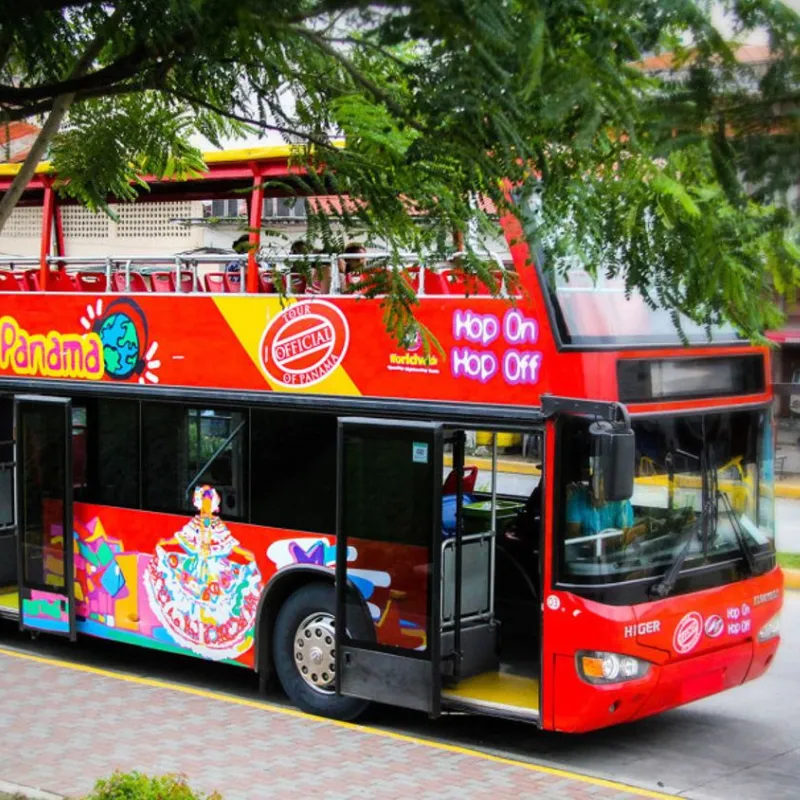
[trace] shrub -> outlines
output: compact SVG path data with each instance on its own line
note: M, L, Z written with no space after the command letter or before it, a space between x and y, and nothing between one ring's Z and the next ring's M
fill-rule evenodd
M83 800L222 800L222 796L216 792L209 795L198 793L190 788L183 776L171 775L152 777L134 771L129 773L114 773L110 778L98 780L92 792Z

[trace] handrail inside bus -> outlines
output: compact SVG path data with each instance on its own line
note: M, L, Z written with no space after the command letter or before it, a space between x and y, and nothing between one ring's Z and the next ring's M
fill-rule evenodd
M173 273L174 278L170 292L186 294L199 292L216 293L213 289L203 289L200 268L218 268L212 271L221 281L227 275L231 280L224 292L246 292L245 277L248 255L236 253L209 254L192 252L168 255L132 254L105 256L46 256L45 261L53 273L58 271L70 276L81 274L105 274L107 292L120 290L111 287L114 274L124 275L124 292L131 292L131 277L136 274L152 279L155 274ZM330 270L330 294L344 293L340 271L337 267L338 262L352 260L365 262L367 267L352 274L363 275L379 270L404 271L414 270L412 285L419 297L461 294L461 290L444 292L426 290L426 274L449 276L454 273L471 280L478 278L473 272L465 272L459 261L468 255L461 251L446 255L432 254L420 256L410 252L368 251L363 253L301 254L287 254L259 253L256 258L259 279L278 279L288 295L294 294L292 276L299 276L295 266L301 265L320 276L322 270ZM508 275L516 275L509 255L487 250L482 257L498 280L497 293L502 297L510 296L511 280ZM34 257L0 256L0 272L25 273L37 272L42 260ZM182 276L191 272L191 290L182 284ZM322 294L312 289L311 294ZM268 293L280 293L274 289Z

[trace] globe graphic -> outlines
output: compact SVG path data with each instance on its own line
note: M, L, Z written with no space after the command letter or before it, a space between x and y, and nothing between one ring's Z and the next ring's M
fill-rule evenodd
M98 332L103 348L105 369L108 375L117 379L125 379L133 373L138 362L140 345L137 330L132 320L124 313L119 312L111 314L103 320Z

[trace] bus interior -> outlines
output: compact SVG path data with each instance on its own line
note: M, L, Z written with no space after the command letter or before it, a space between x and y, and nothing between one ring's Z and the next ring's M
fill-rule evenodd
M461 586L462 654L461 678L444 683L441 696L447 705L526 719L538 718L539 696L541 611L540 546L542 531L542 488L543 432L466 431L464 437L464 468L462 486L462 581ZM455 507L457 503L457 478L450 467L454 445L445 457L446 473L442 487L443 529L443 638L445 643L453 624L452 608L455 591ZM488 618L494 650L488 662L472 661L468 644L471 625Z

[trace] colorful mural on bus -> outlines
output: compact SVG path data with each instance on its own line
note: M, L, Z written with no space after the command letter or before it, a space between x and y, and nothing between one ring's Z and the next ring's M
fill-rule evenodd
M276 572L293 564L312 564L333 570L337 556L334 537L224 521L219 515L220 498L213 486L197 486L193 498L196 514L192 517L76 503L74 533L77 631L104 638L253 667L258 606L262 591ZM409 649L426 647L427 578L416 567L427 559L426 549L355 541L347 548L348 578L359 591L373 621L378 641Z

